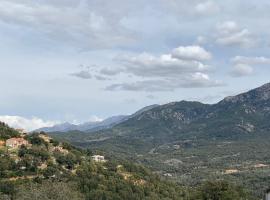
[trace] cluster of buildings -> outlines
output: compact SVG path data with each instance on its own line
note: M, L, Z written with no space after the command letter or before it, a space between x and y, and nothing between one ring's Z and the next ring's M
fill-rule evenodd
M15 130L19 132L21 136L8 139L6 141L2 140L0 140L0 147L6 147L10 149L16 149L23 145L28 146L29 144L29 142L28 141L24 139L24 136L28 135L27 134L27 132L25 130L21 129L17 129Z
M29 142L23 138L11 138L7 140L6 141L5 143L6 147L11 148L18 148L23 145L27 146L28 144L29 146Z
M23 145L28 146L29 144L29 142L23 138L17 137L19 138L12 138L5 140L7 141L0 140L0 147L6 147L12 149L16 149Z

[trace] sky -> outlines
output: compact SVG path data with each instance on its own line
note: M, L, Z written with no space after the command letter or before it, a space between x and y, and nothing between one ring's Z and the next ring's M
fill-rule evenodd
M88 121L98 121L114 115L130 114L145 106L153 104L163 104L174 101L188 100L206 103L216 103L225 97L243 92L269 82L270 66L270 2L266 0L226 0L207 0L203 1L195 0L59 0L0 0L0 83L1 87L0 98L0 121L4 121L12 126L30 130L63 122L80 123Z

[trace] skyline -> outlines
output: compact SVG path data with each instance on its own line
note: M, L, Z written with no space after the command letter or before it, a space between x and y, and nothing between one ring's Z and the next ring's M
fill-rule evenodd
M60 0L56 2L51 0L41 0L37 1L1 0L0 5L0 36L1 40L0 53L0 83L3 87L0 97L0 119L10 123L26 125L32 123L28 129L37 128L66 121L76 123L99 120L115 115L132 113L147 105L168 103L172 101L193 100L209 103L214 103L228 96L234 95L254 88L269 82L270 46L269 12L270 2L265 0L259 1L225 1L169 0L146 1L114 0L109 2L102 0Z

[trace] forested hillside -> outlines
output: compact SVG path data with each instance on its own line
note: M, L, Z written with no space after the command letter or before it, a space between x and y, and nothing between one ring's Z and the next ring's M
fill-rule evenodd
M124 161L117 161L105 156L105 160L96 160L91 156L99 152L93 152L89 149L85 150L79 149L72 146L67 143L63 143L52 139L43 133L35 133L30 135L22 133L10 128L1 122L0 127L1 138L0 161L0 199L31 200L35 199L46 200L84 200L127 200L154 199L152 200L165 199L186 200L209 199L253 199L244 189L225 182L208 182L196 188L190 188L182 186L160 179L159 176L152 173L147 169L141 166Z

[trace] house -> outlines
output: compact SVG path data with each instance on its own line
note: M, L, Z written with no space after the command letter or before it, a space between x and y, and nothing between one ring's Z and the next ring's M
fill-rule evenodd
M104 157L104 156L99 155L95 155L91 157L93 158L92 159L96 162L106 162L105 158Z
M6 141L6 147L13 148L17 148L23 145L27 145L29 144L28 141L23 138L11 138L7 140Z
M168 177L172 177L174 176L170 173L165 173L164 176Z

